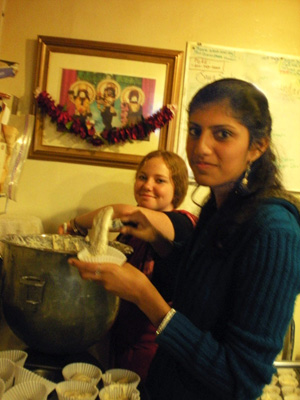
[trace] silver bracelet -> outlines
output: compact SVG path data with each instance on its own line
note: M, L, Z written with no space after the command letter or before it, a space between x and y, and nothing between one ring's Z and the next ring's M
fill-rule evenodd
M172 318L176 312L176 310L172 308L171 308L162 321L158 327L156 331L156 335L159 335L165 328Z

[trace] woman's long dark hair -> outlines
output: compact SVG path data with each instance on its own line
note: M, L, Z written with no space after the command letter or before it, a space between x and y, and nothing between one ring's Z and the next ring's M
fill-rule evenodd
M201 88L195 95L191 101L188 109L189 115L195 111L210 103L227 102L234 118L235 118L248 129L250 137L249 146L256 145L260 145L261 141L267 139L269 146L265 152L255 161L251 164L251 171L248 177L248 183L246 191L241 182L242 178L237 182L235 187L222 206L220 210L220 226L222 227L218 241L221 239L220 235L226 237L231 230L238 226L244 221L248 219L262 200L269 197L276 197L285 198L298 207L299 207L298 201L290 194L285 190L281 181L280 172L277 166L276 159L271 138L272 126L272 119L270 113L268 101L265 95L254 85L248 82L242 80L231 78L225 78L211 83ZM214 201L214 197L212 193L208 201L208 206Z

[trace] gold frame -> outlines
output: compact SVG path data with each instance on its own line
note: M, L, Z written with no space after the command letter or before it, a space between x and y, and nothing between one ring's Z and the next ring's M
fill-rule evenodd
M51 54L58 53L56 56L63 54L70 57L70 65L72 65L72 56L77 55L98 57L111 59L113 63L117 59L129 61L134 67L134 62L146 62L165 66L166 73L164 77L163 101L163 105L179 103L183 58L184 51L169 50L102 42L91 41L45 36L38 36L37 66L35 82L35 89L39 88L46 91L51 79L49 75L49 66ZM118 152L110 151L78 149L45 145L43 142L45 116L41 114L39 109L34 103L32 112L36 115L35 127L32 142L28 158L52 161L70 162L75 163L135 169L143 156L139 154L124 154L119 150ZM177 121L177 113L173 120L161 129L159 135L159 149L173 150L175 141L175 129Z

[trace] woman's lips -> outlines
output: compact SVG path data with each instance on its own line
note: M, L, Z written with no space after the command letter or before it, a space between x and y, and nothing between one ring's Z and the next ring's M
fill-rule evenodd
M148 198L154 198L154 196L147 193L142 193L138 195L141 197Z
M215 166L214 165L214 164L201 161L197 161L193 163L198 169L207 169Z

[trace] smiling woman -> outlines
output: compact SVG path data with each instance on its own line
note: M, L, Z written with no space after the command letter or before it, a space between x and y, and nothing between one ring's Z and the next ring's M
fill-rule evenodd
M267 98L253 84L237 79L221 79L201 88L191 101L189 109L189 133L187 141L187 153L197 184L210 187L210 194L203 204L198 223L191 238L177 246L176 237L170 255L163 260L165 270L178 271L172 305L168 304L161 295L162 291L127 263L122 267L103 263L96 266L102 272L99 282L107 289L136 304L157 328L156 342L159 348L151 365L146 384L152 398L156 400L232 400L256 399L261 395L264 385L270 382L274 371L273 363L282 346L286 331L292 316L296 297L300 290L300 203L284 189L280 179L275 156L271 146L271 135L272 123ZM149 241L155 248L167 246L170 240L163 234L164 225L154 225L143 212L136 211L123 220L136 226L126 226L123 232ZM71 263L83 273L87 269L93 270L94 266L72 259Z
M198 184L211 187L214 192L217 204L221 204L224 196L234 185L236 181L267 148L269 140L265 138L259 142L254 142L249 146L250 140L248 130L246 126L239 122L234 115L228 100L221 100L220 102L204 104L190 113L189 124L186 149L191 168Z
M175 241L181 244L192 232L196 219L193 215L183 210L178 210L186 195L188 187L188 176L186 164L183 159L173 152L157 150L146 155L137 168L134 186L134 194L137 206L118 204L112 205L113 211L113 218L122 218L135 211L140 210L156 227L160 227L170 242ZM122 300L118 317L111 331L111 348L112 352L111 367L123 368L132 370L139 374L142 380L146 379L149 365L157 349L155 341L155 327L143 313L132 303ZM160 291L167 302L171 301L175 284L176 272L174 268L166 268L163 264L161 256L165 248L156 250L148 243L143 240L127 235L121 234L117 237L118 241L131 246L134 250L133 254L128 257L128 261L134 266L136 270L140 270ZM80 216L66 225L68 233L87 233L87 229L91 227L94 219L102 209ZM102 274L89 271L87 275L83 272L82 277L86 279L92 279L98 282L102 279ZM63 224L59 229L60 234L64 232Z
M134 188L134 194L138 205L150 209L160 211L170 211L177 207L178 200L175 199L179 197L178 192L183 191L185 196L187 188L187 181L185 176L180 180L183 184L175 187L170 168L161 156L156 157L152 157L153 154L161 155L160 151L156 153L152 153L144 159L137 170ZM186 172L184 168L182 172ZM182 193L180 197L181 199L183 194ZM175 198L175 191L177 195Z

